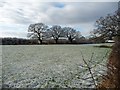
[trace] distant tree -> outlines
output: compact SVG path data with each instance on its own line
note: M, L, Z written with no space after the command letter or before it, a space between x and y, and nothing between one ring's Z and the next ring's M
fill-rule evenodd
M76 40L85 40L85 39L84 35L83 37L80 31L76 31L75 41Z
M63 29L65 33L65 37L67 37L71 44L75 38L79 38L79 36L81 36L80 32L76 31L74 28L68 27L64 27Z
M42 43L44 37L45 39L45 34L48 27L48 26L43 23L38 23L34 24L30 24L28 28L28 33L29 31L28 36L28 37L35 38L37 38L39 43L43 44Z
M57 44L59 39L61 37L62 37L64 32L62 28L60 27L62 26L55 25L53 26L49 29L49 35L54 39Z
M111 40L120 33L117 32L119 31L119 27L118 23L119 17L117 13L116 13L112 15L108 14L106 17L102 17L96 21L95 25L96 27L96 29L95 29L91 32L94 37L98 37L102 39L106 40L110 39Z
M117 36L116 34L117 38L117 41L115 41L120 43L120 2L119 0L118 4L117 17L117 27L118 25Z

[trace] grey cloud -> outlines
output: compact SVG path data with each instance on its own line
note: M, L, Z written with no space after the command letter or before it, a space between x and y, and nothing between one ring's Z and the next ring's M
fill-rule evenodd
M0 3L0 7L3 7L6 2L2 1Z
M68 24L84 23L88 22L95 21L98 17L106 15L108 13L114 12L115 11L117 7L116 8L117 3L109 3L104 2L102 3L98 2L84 3L80 2L76 3L69 3L71 2L65 3L60 3L61 4L65 4L65 6L60 8L59 8L54 5L58 5L59 7L59 3L53 3L54 2L46 3L20 3L22 2L15 4L16 5L9 3L6 5L10 5L8 6L3 8L3 12L4 16L3 17L12 19L15 23L28 24L28 23L41 22L45 22L51 24ZM11 5L14 5L10 8L8 7Z
M67 24L72 23L84 23L94 21L99 17L103 16L109 13L113 13L117 8L116 5L117 7L117 3L108 3L110 2L106 3L105 2L103 3L97 3L94 2L90 3L70 3L69 2L66 6L66 7L59 9L54 8L54 10L51 10L51 13L49 9L49 12L47 14L49 15L52 21L50 22L53 23L58 23L62 24L69 23ZM70 7L68 9L67 6L67 5ZM69 5L70 4L70 6Z

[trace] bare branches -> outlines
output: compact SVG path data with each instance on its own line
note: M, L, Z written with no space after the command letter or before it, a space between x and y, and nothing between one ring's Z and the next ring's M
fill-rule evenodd
M80 74L84 73L84 76L81 78L79 79L84 80L91 83L90 84L90 85L94 85L96 89L98 86L97 87L98 83L102 80L100 79L105 79L110 78L106 76L107 72L107 68L106 70L107 66L105 62L104 64L103 61L104 61L106 56L108 55L109 51L106 51L105 55L104 55L100 61L95 61L93 60L94 54L93 52L91 55L90 60L86 61L84 58L82 51L81 53L82 59L85 65L79 65L80 67L84 69L84 72L83 69L80 73L79 71ZM99 70L98 68L99 66Z
M64 32L66 38L67 37L70 42L71 43L72 43L74 39L81 38L82 36L80 32L75 30L74 28L69 27L65 27L63 28Z
M97 20L95 24L96 27L92 32L93 35L103 39L106 40L110 39L111 40L116 36L118 35L119 28L118 30L119 25L118 22L119 18L118 20L119 16L115 13L113 15L111 14L112 15L109 14L105 17L99 17L101 18Z
M55 25L56 26L52 26L50 29L50 34L54 39L57 44L59 38L63 35L63 28L62 30L61 26Z
M81 51L81 53L82 57L85 64L86 66L87 64L87 67L91 76L92 79L95 86L96 88L97 86L97 85L95 81L94 76L90 67L87 62L86 62L82 53ZM92 54L91 61L93 56Z
M33 24L29 25L28 30L28 32L32 33L27 35L29 36L27 37L36 38L38 39L38 43L39 41L42 45L42 39L43 41L44 34L48 27L48 26L43 23L35 23L37 24Z

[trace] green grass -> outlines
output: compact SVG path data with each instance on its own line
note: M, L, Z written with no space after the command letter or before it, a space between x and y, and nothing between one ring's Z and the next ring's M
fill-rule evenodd
M77 76L79 71L78 68L80 64L84 65L82 58L81 51L86 61L90 60L92 53L94 53L93 60L94 61L101 61L102 57L104 57L105 53L111 49L107 48L98 48L93 46L95 45L29 45L31 46L25 45L5 45L3 46L2 47L2 60L3 80L3 84L8 85L10 86L8 87L24 87L22 88L29 87L37 87L35 88L42 87L55 87L57 86L62 87L66 87L66 85L71 87L75 87L80 88L80 83L82 83L81 80L77 79L76 76ZM104 60L105 62L107 59L107 57L105 57ZM82 75L81 73L80 78Z

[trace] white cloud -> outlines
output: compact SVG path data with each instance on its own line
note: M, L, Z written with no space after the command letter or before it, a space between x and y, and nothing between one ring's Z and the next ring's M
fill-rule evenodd
M14 24L6 23L7 24L0 23L0 37L14 37L23 38L27 38L27 31L28 27L25 25L18 24Z
M14 2L118 2L120 0L9 0L7 1ZM4 1L5 1L6 0L4 0Z
M0 27L0 31L3 30L4 30L7 28L7 24L8 26L12 25L14 26L16 25L16 27L13 27L12 26L9 28L10 30L7 29L7 30L11 32L12 28L16 33L16 28L20 28L21 32L27 32L27 28L29 24L34 23L41 22L45 23L49 25L58 24L65 26L66 25L72 26L78 28L78 27L82 28L82 30L83 34L90 31L93 27L93 22L94 24L95 20L102 16L106 15L106 14L114 12L117 8L117 3L109 3L110 2L111 2L114 0L98 0L97 2L94 0L90 0L89 2L86 0L75 0L73 3L73 0L69 0L72 2L69 2L65 0L52 0L48 2L48 0L10 0L3 0L5 1L0 1L0 21L4 27L0 25L3 28L1 29ZM117 0L116 0L116 2L119 1ZM79 1L76 3L74 2ZM25 27L20 27L23 26ZM107 2L105 1L109 1ZM10 25L8 25L9 23ZM51 2L52 1L54 2ZM98 2L100 3L97 3ZM20 25L17 25L18 24ZM6 25L6 28L5 27Z
M1 36L4 37L10 37L23 38L27 38L26 35L27 37L27 33L25 32L13 32L7 31L9 32L0 32L0 38Z

